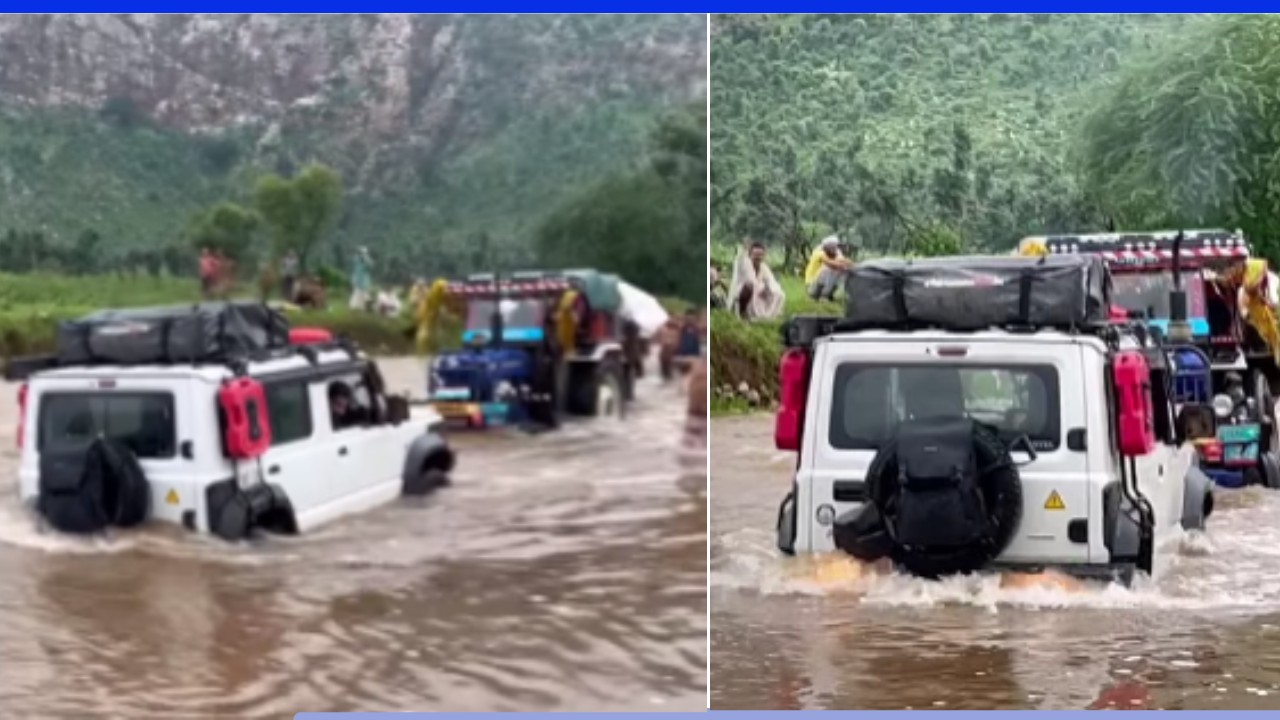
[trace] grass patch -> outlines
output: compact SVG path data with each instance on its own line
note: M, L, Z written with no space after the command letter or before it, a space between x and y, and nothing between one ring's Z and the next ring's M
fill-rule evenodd
M200 300L199 288L193 279L124 274L79 277L51 274L16 275L0 273L0 357L6 358L54 351L57 324L61 321L74 319L104 308L122 308L193 303ZM324 311L286 311L290 324L296 327L318 327L349 338L372 355L406 355L415 353L415 327L407 310L400 317L388 318L368 313L352 311L336 303ZM453 349L460 341L461 327L446 320L438 330L442 339L439 349ZM674 317L694 306L683 299L663 297L658 300Z
M841 302L819 302L808 297L802 278L784 275L778 279L785 295L783 316L773 321L747 322L727 311L715 310L710 314L709 343L712 396L710 410L712 415L739 414L759 410L738 394L726 396L721 390L727 386L736 393L743 384L760 394L763 406L778 398L777 369L782 350L781 327L786 318L796 315L839 315L842 311Z
M56 329L58 322L77 318L103 308L122 308L191 303L201 299L195 280L126 274L85 277L72 277L50 274L14 275L0 274L0 358L52 352L55 348ZM414 352L414 327L409 317L386 318L368 313L354 312L338 305L326 311L291 311L286 313L292 325L319 327L350 338L371 354L410 354Z

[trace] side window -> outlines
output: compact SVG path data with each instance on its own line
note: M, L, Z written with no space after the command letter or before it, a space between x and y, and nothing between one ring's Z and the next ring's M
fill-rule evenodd
M307 383L301 381L266 383L264 389L267 404L273 447L307 438L312 434L312 422Z
M362 375L354 374L337 377L327 383L326 396L328 398L331 426L335 432L368 425L372 420L371 400L369 390Z

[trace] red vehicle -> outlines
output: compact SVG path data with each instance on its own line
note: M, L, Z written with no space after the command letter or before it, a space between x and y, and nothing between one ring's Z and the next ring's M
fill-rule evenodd
M1202 467L1221 485L1229 487L1258 483L1280 488L1280 437L1277 428L1274 396L1280 391L1280 365L1277 361L1274 301L1266 302L1268 283L1277 282L1262 260L1252 258L1250 245L1240 231L1193 230L1045 236L1025 238L1019 245L1020 254L1095 254L1103 257L1113 274L1113 301L1131 316L1145 318L1149 326L1168 336L1174 297L1185 297L1185 318L1190 334L1190 345L1173 351L1175 362L1182 366L1175 388L1181 402L1213 405L1218 424L1217 438L1200 444Z

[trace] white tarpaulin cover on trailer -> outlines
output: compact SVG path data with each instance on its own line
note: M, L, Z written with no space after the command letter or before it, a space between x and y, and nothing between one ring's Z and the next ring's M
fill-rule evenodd
M622 300L619 312L621 316L634 322L638 325L642 336L646 338L650 337L668 321L668 314L655 297L640 289L624 281L618 280L618 287Z

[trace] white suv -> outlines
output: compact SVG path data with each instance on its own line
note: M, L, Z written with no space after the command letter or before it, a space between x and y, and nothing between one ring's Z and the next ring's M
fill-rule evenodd
M76 467L61 489L50 486L50 461L60 453L76 459L96 437L112 441L134 459L145 480L140 491L125 485L107 488L106 497L72 498L111 519L115 510L92 505L132 503L145 511L134 514L231 539L243 538L256 529L280 532L304 532L329 521L391 501L402 493L421 494L444 484L454 463L454 454L436 430L442 419L428 408L410 410L405 399L385 396L376 364L350 347L330 344L292 349L242 364L87 365L43 370L33 373L20 392L22 406L20 485L22 499L39 509L53 492L83 493L102 479L82 480ZM227 449L228 419L218 393L237 377L260 389L271 440L256 457L233 461ZM340 418L329 400L337 397L351 408Z
M931 577L1010 565L1027 571L1052 567L1080 575L1129 579L1135 570L1156 576L1166 563L1168 542L1184 529L1200 529L1212 508L1211 482L1195 465L1195 454L1181 427L1194 427L1211 408L1173 408L1168 390L1167 350L1141 328L1104 322L1070 327L971 328L984 322L968 315L1000 309L969 311L955 323L964 329L943 329L950 313L1002 288L1001 277L1043 271L1034 261L1003 262L978 272L963 259L887 268L898 276L896 306L909 321L888 329L848 321L877 312L876 299L851 277L847 318L798 317L785 326L777 447L798 452L793 487L778 512L778 545L786 554L843 550L868 561L887 556L908 572ZM1024 318L1036 306L1015 292L1004 296ZM938 276L979 278L958 296L954 282ZM1077 293L1077 283L1063 280L1064 293Z

